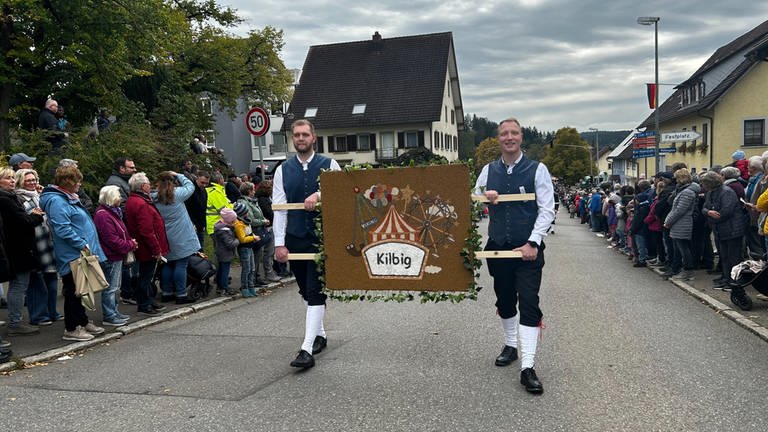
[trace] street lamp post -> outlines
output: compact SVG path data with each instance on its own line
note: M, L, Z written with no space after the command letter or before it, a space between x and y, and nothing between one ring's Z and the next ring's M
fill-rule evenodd
M655 80L654 103L655 131L656 129L655 144L655 173L657 174L661 171L660 164L659 144L661 136L659 120L659 66L658 43L658 23L661 17L644 16L639 18L638 16L637 23L643 25L654 25L655 35ZM647 169L646 171L646 176L648 176Z
M599 178L600 173L599 168L599 138L598 129L596 128L589 128L590 131L594 131L595 133L595 163L597 171L597 175ZM595 176L593 174L593 182L594 180Z

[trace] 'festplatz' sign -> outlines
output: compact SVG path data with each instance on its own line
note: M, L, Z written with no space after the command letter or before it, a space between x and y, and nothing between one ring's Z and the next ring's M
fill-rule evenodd
M695 140L701 137L701 135L694 131L680 131L682 132L662 133L661 138L661 142L664 143L674 142L681 141L690 141Z
M434 166L323 172L320 177L322 200L323 234L326 288L332 290L465 291L473 279L473 273L466 268L461 253L471 226L471 199L468 193L469 177L468 167L462 165Z

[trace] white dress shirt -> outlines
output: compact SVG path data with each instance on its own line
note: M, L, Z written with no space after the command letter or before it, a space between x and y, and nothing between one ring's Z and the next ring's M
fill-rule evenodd
M287 224L287 210L274 210L273 230L275 241L275 247L281 246L285 246L285 239ZM287 204L287 198L284 190L282 170L282 163L276 170L273 179L272 204ZM308 170L308 165L316 154L314 152L305 162L296 156L304 171ZM330 170L337 171L341 170L340 165L333 159L331 159ZM320 191L318 191L318 199L320 195ZM302 211L300 210L291 210L294 211Z
M528 239L540 245L555 217L554 204L554 189L552 183L551 176L547 168L544 164L539 162L537 168L535 175L534 182L536 201L538 209L537 217L532 231ZM489 164L486 164L477 179L474 191L475 195L482 195L487 184ZM507 168L507 173L512 174L514 167L524 155L521 153L514 163L507 166L502 157L501 161ZM522 193L530 193L530 191L519 191Z

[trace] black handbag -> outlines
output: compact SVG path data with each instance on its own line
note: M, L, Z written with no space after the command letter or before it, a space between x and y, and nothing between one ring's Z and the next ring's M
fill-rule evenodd
M254 243L254 248L259 248L268 244L272 241L273 237L273 232L265 226L253 227L254 235L260 236L260 240Z

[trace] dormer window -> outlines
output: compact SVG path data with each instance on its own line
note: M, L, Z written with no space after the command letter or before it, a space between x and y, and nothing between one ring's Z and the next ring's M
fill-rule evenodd
M362 103L364 104L355 104L353 107L352 112L353 116L355 114L364 114L366 109L366 104Z
M304 117L307 118L311 118L316 116L318 108L316 107L310 107L306 108Z

